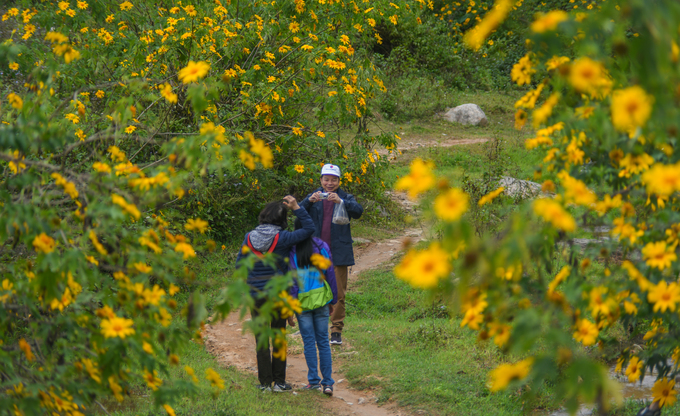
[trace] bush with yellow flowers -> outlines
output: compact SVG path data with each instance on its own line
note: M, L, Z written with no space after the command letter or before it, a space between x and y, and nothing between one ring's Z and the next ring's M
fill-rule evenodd
M505 190L500 188L475 201L435 176L432 165L417 159L408 174L395 185L415 198L440 185L435 193L432 213L443 225L442 239L423 249L409 251L395 270L395 275L416 287L444 293L460 306L461 325L479 333L480 340L492 340L508 357L508 362L490 372L488 386L492 392L521 387L529 395L548 381L571 412L582 402L596 403L602 412L620 395L619 384L611 379L606 363L599 360L598 351L616 351L617 371L623 372L631 383L652 372L657 380L652 390L655 406L670 406L676 401L675 378L680 371L680 295L678 249L680 222L678 195L680 188L680 155L675 150L680 132L680 4L673 2L647 2L634 0L592 1L593 7L558 10L536 15L531 25L526 55L512 68L511 77L517 83L531 88L516 104L518 129L528 123L536 130L525 146L546 155L535 176L543 179L542 195L519 206L498 235L476 238L464 216L471 204L492 204ZM500 0L464 38L469 46L476 49L511 12L512 2ZM608 235L583 248L575 243L575 235L603 226ZM613 334L616 328L629 339L621 344ZM640 343L642 348L625 348Z
M289 185L317 177L315 163L348 160L344 182L365 185L384 163L373 149L378 145L394 148L397 138L390 134L368 136L366 126L376 96L385 89L380 74L356 45L375 43L375 25L413 18L422 5L405 1L339 2L335 0L282 2L153 2L142 0L113 2L65 1L31 3L30 8L3 7L0 30L8 35L0 45L0 256L0 407L21 414L82 414L104 396L123 402L131 391L146 385L155 403L173 415L172 404L209 382L216 393L225 386L213 370L201 376L186 366L187 380L171 380L169 367L181 364L182 347L192 340L199 342L206 311L200 293L188 294L183 308L174 297L194 275L187 263L217 244L208 236L217 225L217 215L187 206L181 221L162 213L191 198L193 186L214 177L254 184L245 191L254 196L258 190L256 172L266 167L269 177ZM217 312L228 313L232 306L252 304L243 278L227 288ZM290 282L283 279L272 284L272 301L263 314L290 312L297 307L292 300L278 296ZM355 138L339 145L340 134L346 127L358 132ZM285 345L285 336L263 333L277 337L277 346Z

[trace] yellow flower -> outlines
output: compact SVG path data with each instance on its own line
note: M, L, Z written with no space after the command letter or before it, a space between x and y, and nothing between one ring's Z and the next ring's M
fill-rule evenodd
M93 362L89 358L85 358L81 360L82 363L85 367L85 369L93 380L94 380L98 383L101 383L101 379L99 370L97 368L97 364Z
M656 312L660 310L664 314L668 308L672 312L674 312L676 308L676 303L680 302L680 287L676 282L672 282L668 285L666 281L661 280L657 285L650 288L648 295L648 301L654 304L653 311Z
M15 62L11 62L9 65L9 67L11 70L15 70L15 71L19 69L19 64Z
M151 355L154 355L153 347L148 343L145 341L143 341L142 349L147 353Z
M619 194L613 198L608 194L604 196L603 200L596 203L595 210L599 213L600 217L604 215L612 209L619 208L622 204L622 196Z
M108 164L99 162L95 162L92 167L98 172L103 173L109 173L111 172L111 168Z
M173 103L177 103L178 99L178 95L172 92L172 87L169 83L165 83L161 89L161 94L168 102Z
M595 193L589 189L587 187L584 182L581 181L572 177L565 171L562 171L557 175L565 189L564 195L566 204L572 202L578 205L589 206L597 201L597 197Z
M570 58L564 56L558 57L559 56L554 56L546 62L546 69L550 71L558 68L562 65L570 61Z
M549 222L555 227L567 232L572 231L576 228L576 223L572 216L557 202L551 199L539 199L534 202L532 207L534 212Z
M120 207L126 212L132 216L136 219L138 219L142 216L140 212L134 204L128 204L123 197L116 194L112 194L112 202Z
M22 98L18 95L14 93L10 93L7 97L9 102L12 107L18 110L21 110L23 106L23 102Z
M54 249L56 245L56 241L52 237L48 236L43 232L34 238L33 243L34 248L37 252L41 252L47 254L51 253Z
M146 370L145 369L143 376L143 378L149 388L151 388L155 392L162 383L161 379L157 377L157 372L155 369L152 374Z
M656 243L652 242L648 243L642 250L643 259L645 260L648 266L663 270L671 266L671 263L677 259L677 255L675 253L675 246L668 247L665 242L661 241Z
M599 331L596 325L586 319L580 319L576 326L576 330L573 335L574 338L585 346L589 346L594 344L599 334Z
M644 366L643 362L638 359L637 355L631 358L628 366L625 371L625 375L628 377L628 381L632 383L637 381L641 375L641 371Z
M537 71L532 68L532 64L529 55L527 54L519 60L517 64L514 65L511 71L511 79L519 85L529 84L531 81L531 75Z
M142 298L143 296L145 302L151 305L158 306L164 295L165 295L165 291L156 284L152 289L145 288L142 293Z
M527 377L531 370L533 362L533 358L530 358L520 361L515 364L502 364L490 372L488 385L491 391L495 392L506 389L511 382L517 380L521 380Z
M422 159L418 158L411 163L409 175L399 179L395 185L395 190L407 190L410 198L414 199L418 197L418 195L428 190L434 186L435 178L432 172L434 165L430 162L424 162Z
M515 126L514 124L515 129L520 130L524 127L528 118L528 113L522 109L518 109L516 113L515 114Z
M12 154L12 156L15 160L9 162L8 164L10 169L14 175L15 175L22 172L26 168L26 164L22 162L25 160L25 156L20 156L19 150L15 150Z
M465 33L464 37L464 41L467 46L474 50L478 50L482 45L484 41L503 21L514 6L515 2L511 0L497 0L491 10L481 20L477 26Z
M642 181L646 186L648 194L656 194L660 196L668 196L676 191L680 190L680 165L664 165L658 162L642 175Z
M114 315L107 319L102 320L101 325L101 332L106 338L117 337L123 339L127 336L132 335L136 332L132 327L134 323L131 319L123 318Z
M541 13L534 22L530 26L531 30L536 33L543 33L547 31L555 30L560 23L568 19L568 14L561 10L554 10L547 13Z
M206 379L210 381L211 382L211 386L221 390L225 388L224 382L221 378L217 372L210 368L209 367L206 371Z
M166 412L167 412L168 416L176 416L176 414L174 410L171 406L167 404L163 404L163 407Z
M196 254L193 248L190 244L183 242L179 242L175 247L175 252L182 252L183 254L183 259L186 260L192 257L196 257Z
M583 57L576 60L572 65L569 74L569 83L578 91L590 94L592 98L601 97L608 95L611 88L611 82L606 71L601 63L586 57Z
M34 356L31 350L31 347L29 343L23 338L22 337L19 341L19 346L26 356L26 359L30 362L34 360Z
M635 227L628 223L626 223L625 218L620 217L613 220L614 228L609 232L616 237L618 235L619 240L626 238L629 239L631 244L634 244L640 236L644 235L644 230L636 230Z
M617 130L624 132L634 131L636 128L644 126L651 114L652 110L652 97L647 94L640 86L633 86L622 90L617 90L613 92L611 105L612 119L612 123Z
M210 66L208 63L201 61L198 62L190 61L186 67L180 70L178 77L180 81L186 84L196 81L206 76L210 70Z
M108 253L107 251L99 241L94 231L95 230L90 230L88 236L97 251L102 255L107 255Z
M126 1L120 4L120 10L125 11L132 9L133 5L131 2L127 1Z
M104 98L105 94L105 92L101 90L98 90L95 94L96 97L102 99L100 98Z
M189 219L185 225L184 228L189 231L195 230L200 232L202 234L205 232L209 225L207 221L204 221L199 218L195 218L197 219Z
M325 270L332 266L331 260L320 254L316 253L315 253L311 255L310 260L313 265L320 270Z
M136 126L133 126L131 125L126 128L125 127L125 131L128 135L129 134L133 133L136 129Z
M294 170L299 173L303 173L305 169L304 165L295 165Z
M481 197L478 202L478 205L481 206L491 202L502 193L503 193L505 188L503 187L499 187L499 188Z
M438 243L433 243L428 249L417 252L413 251L406 255L398 266L394 270L396 277L405 281L415 288L428 289L436 287L439 281L449 275L451 268L448 253L442 249Z
M456 221L469 209L469 196L461 190L457 188L452 188L440 194L434 201L434 210L437 217L445 221L450 222Z
M666 405L671 406L675 403L677 393L674 389L675 385L675 380L664 377L664 378L656 381L652 389L653 399L654 397L654 402L658 402L660 407L662 407Z

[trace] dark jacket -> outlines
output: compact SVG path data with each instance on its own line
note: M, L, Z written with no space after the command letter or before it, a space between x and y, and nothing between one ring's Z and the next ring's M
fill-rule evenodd
M337 284L333 265L331 265L324 273L325 278L331 288L334 297L330 303L334 305L337 303ZM333 260L332 255L329 247L324 241L317 237L313 237L313 253L321 254L321 250L324 249L329 253L331 264ZM295 278L293 285L289 291L290 295L294 298L298 299L299 288L297 280ZM291 260L290 265L290 269L295 269L295 265L291 259L296 255L296 248L294 245L290 252L290 256Z
M350 224L340 225L331 223L331 251L335 266L350 266L355 264L354 259ZM319 191L324 192L322 188L319 188L308 195L299 205L308 211L313 221L316 228L314 235L316 237L321 237L321 232L323 220L323 205L321 201L312 203L309 199L313 193ZM355 200L354 196L339 188L335 191L343 201L346 209L350 218L359 219L363 212L363 207Z
M293 211L294 215L299 218L302 224L303 228L298 230L292 231L283 230L279 232L279 239L273 253L277 256L278 270L272 268L259 261L255 263L254 268L249 271L247 282L251 288L251 295L255 296L255 294L262 290L270 278L276 274L285 274L288 270L288 265L286 260L292 247L298 243L310 237L315 231L314 225L307 211L302 207L297 210ZM246 256L255 255L251 252L244 255L240 249L235 263L238 268L240 259ZM247 233L242 246L247 246Z

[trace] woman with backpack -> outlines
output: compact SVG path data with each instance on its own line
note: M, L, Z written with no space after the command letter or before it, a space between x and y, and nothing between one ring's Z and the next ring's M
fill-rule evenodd
M267 300L265 288L270 279L276 275L285 275L288 271L287 257L291 249L298 243L311 237L315 230L314 224L306 210L298 205L296 199L288 194L282 201L268 203L259 215L259 226L247 234L236 259L237 268L242 258L253 255L260 257L265 253L273 253L277 255L276 262L276 269L260 261L255 262L254 266L248 273L247 282L250 287L250 293L255 301L251 314L253 321L260 315L260 309ZM286 365L285 354L281 354L278 350L278 346L274 344L273 355L268 340L266 345L257 349L257 360L259 387L262 391L268 391L281 392L292 391L292 387L286 382ZM287 208L292 210L300 225L294 232L287 231ZM285 329L287 321L278 314L269 322L272 329ZM291 316L287 322L292 326L296 325Z
M296 314L301 336L304 344L304 353L308 368L308 384L303 390L320 390L328 396L332 396L334 381L332 377L332 361L328 330L329 317L337 300L337 287L330 249L324 241L311 235L304 240L297 243L291 250L289 256L291 270L297 270L297 278L289 292L292 297L299 299L302 313ZM295 230L302 229L303 225L299 218L295 220ZM318 367L320 367L322 378L318 376ZM317 347L320 362L317 364Z

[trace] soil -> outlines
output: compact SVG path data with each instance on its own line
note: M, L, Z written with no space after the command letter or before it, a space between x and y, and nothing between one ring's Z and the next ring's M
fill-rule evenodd
M450 147L454 146L475 144L484 143L493 139L485 138L475 138L473 139L450 139L440 142L428 141L413 143L415 142L400 143L404 145L397 147L403 154L420 148L431 147ZM384 155L391 153L389 150L383 149L378 151L379 154Z

